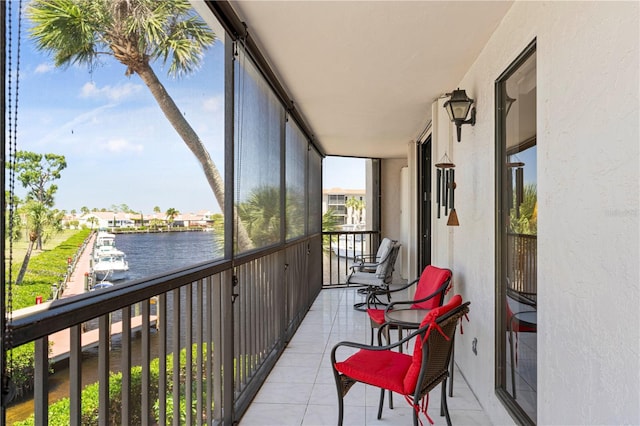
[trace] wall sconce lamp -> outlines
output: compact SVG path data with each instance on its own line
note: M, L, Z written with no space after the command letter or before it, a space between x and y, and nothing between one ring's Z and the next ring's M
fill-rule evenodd
M446 95L451 97L443 105L446 110L447 110L450 120L455 123L457 130L457 141L461 142L461 124L470 124L474 127L476 120L476 109L471 107L475 101L467 96L466 91L458 88L451 93L447 93ZM469 112L470 109L470 118L466 119Z

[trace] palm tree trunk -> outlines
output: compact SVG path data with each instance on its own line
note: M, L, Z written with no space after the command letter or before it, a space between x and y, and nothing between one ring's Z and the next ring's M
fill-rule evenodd
M225 203L224 182L217 167L210 157L210 156L199 137L190 125L185 119L173 100L169 95L151 67L147 64L136 67L136 71L144 82L148 87L166 117L191 151L196 157L201 164L208 182L213 191L221 210L225 211ZM237 244L240 251L244 251L254 247L242 222L240 220L234 207L233 221L237 224L238 233L237 237L238 239Z
M31 239L30 240L29 245L27 249L26 253L15 283L17 285L21 284L23 280L27 270L35 240Z

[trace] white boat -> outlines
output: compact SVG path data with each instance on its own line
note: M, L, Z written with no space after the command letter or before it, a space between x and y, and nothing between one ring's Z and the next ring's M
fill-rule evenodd
M120 250L118 250L115 246L107 245L97 246L96 244L93 251L93 257L95 261L103 257L111 255L119 256L123 256L126 254Z
M100 258L109 255L124 255L124 253L116 248L115 243L115 234L110 233L103 231L99 231L96 237L93 252L93 257L96 261Z
M99 231L96 236L95 246L98 247L106 246L110 246L115 247L115 234L109 233L105 231Z
M102 281L98 283L91 288L90 291L94 291L97 290L110 288L114 286L114 284L108 281Z
M364 252L367 253L368 246L365 235L361 234L343 234L338 237L337 241L331 241L331 249L337 256L352 259L362 256Z
M126 278L129 268L126 256L123 254L106 254L94 260L93 268L92 269L96 279L101 281L108 280L114 281Z

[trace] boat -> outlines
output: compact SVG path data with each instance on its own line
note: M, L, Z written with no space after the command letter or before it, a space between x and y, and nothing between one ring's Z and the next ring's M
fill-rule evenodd
M94 291L97 290L110 288L114 286L114 284L108 281L102 281L92 286L94 287L91 287L90 291Z
M111 255L120 256L124 256L125 254L123 251L119 250L114 246L108 245L104 245L100 246L95 246L93 252L93 257L95 261L103 257Z
M343 234L338 237L337 241L331 241L331 250L338 256L350 259L361 257L363 253L367 253L367 242L364 234Z
M102 281L107 279L112 281L121 280L127 277L129 267L125 255L121 252L123 254L118 254L112 253L103 255L94 260L94 262L92 270L95 276L96 280L100 280Z
M115 234L110 233L103 231L99 231L96 237L96 240L94 245L93 254L94 261L96 261L100 258L109 255L124 255L124 253L116 248L115 243Z
M96 236L95 246L97 247L106 246L111 246L115 247L115 234L110 233L105 231L99 231Z

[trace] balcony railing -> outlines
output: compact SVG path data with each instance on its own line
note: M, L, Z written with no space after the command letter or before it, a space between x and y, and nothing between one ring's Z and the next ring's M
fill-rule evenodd
M350 271L350 266L354 263L354 259L360 256L375 255L380 243L380 233L377 231L335 231L331 232L323 232L323 247L324 253L323 257L324 271L323 286L328 287L345 285Z
M508 257L507 274L511 289L516 291L522 296L527 298L535 305L537 297L537 235L517 234L511 233L507 235L508 251L509 255Z
M51 343L62 336L67 335L69 367L68 372L70 425L84 424L81 407L87 403L82 397L83 351L87 337L83 330L88 324L97 323L97 372L99 392L98 424L232 424L240 418L321 289L321 239L320 235L235 260L202 264L168 274L125 284L68 299L41 304L30 314L13 320L8 329L13 347L35 342L34 402L35 424L47 424L49 419L50 359ZM115 404L109 388L119 380L120 391ZM116 370L121 373L120 379L109 378Z

